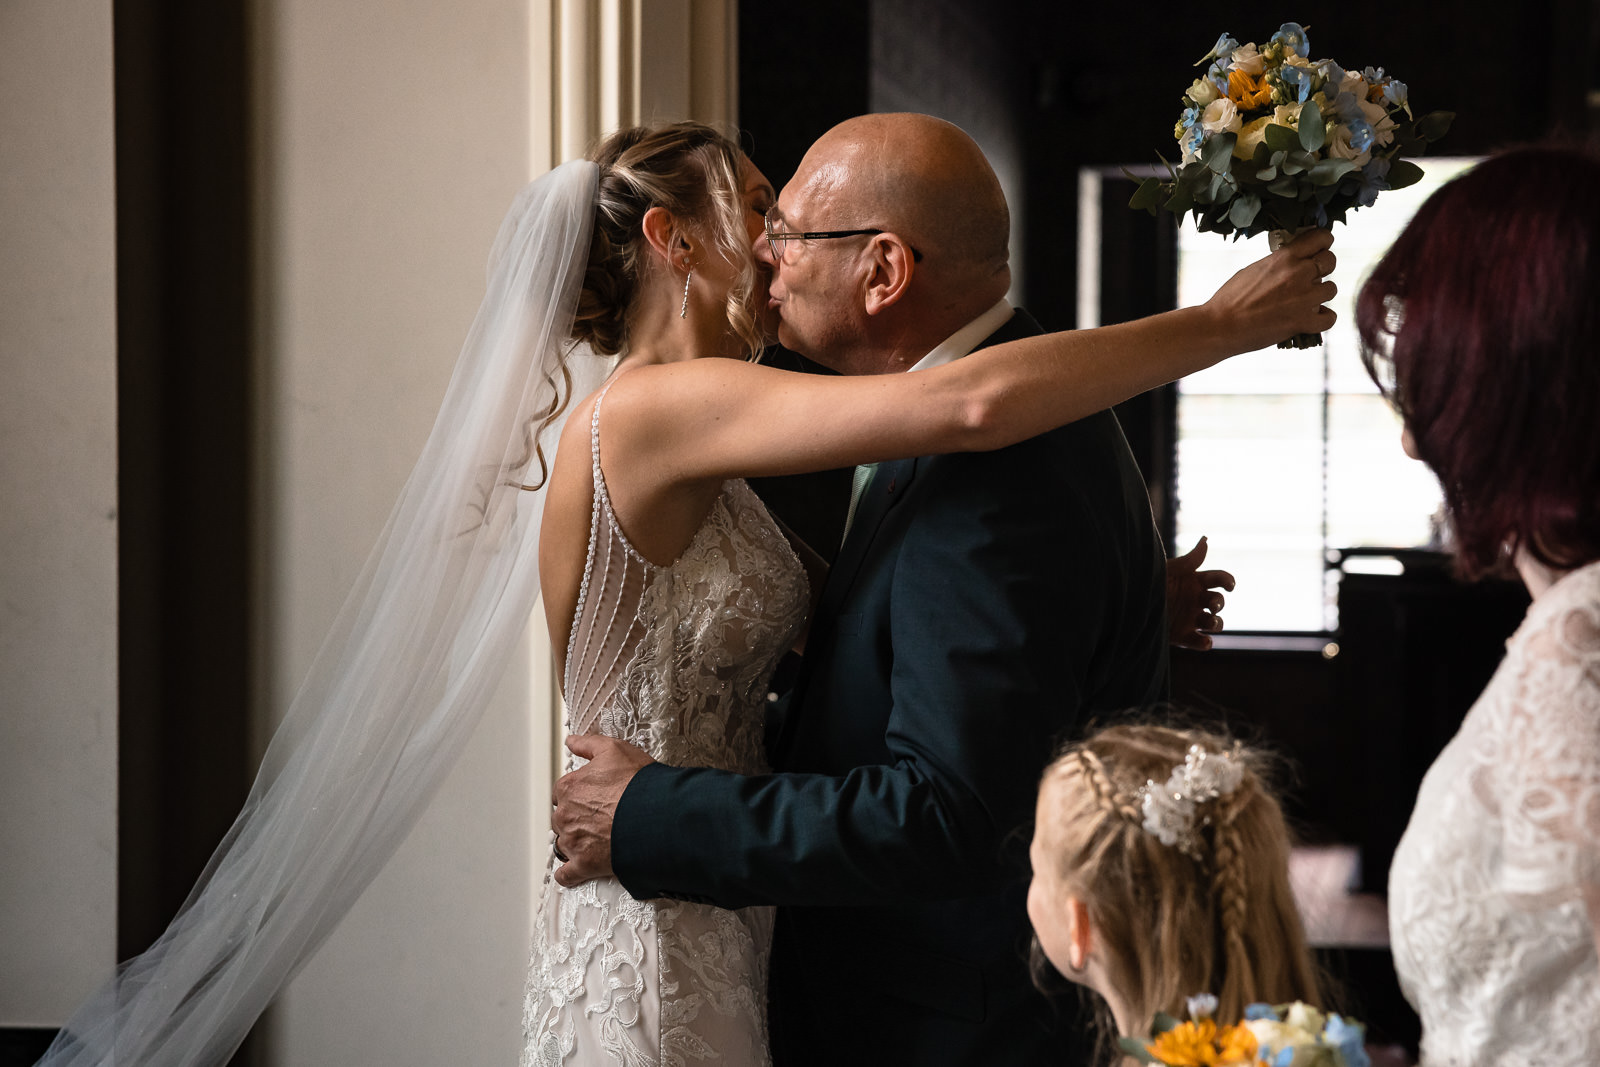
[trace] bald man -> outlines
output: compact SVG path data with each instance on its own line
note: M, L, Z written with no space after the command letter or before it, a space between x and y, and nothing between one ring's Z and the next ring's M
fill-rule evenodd
M769 1009L776 1064L1059 1064L1076 1062L1068 1024L1029 983L1026 836L1039 776L1056 742L1093 712L1146 704L1165 693L1164 559L1141 478L1113 414L1106 412L1000 451L922 457L861 470L847 531L811 626L803 669L774 736L771 776L656 765L623 743L589 736L572 747L593 761L558 784L555 820L570 861L557 876L567 884L613 871L635 898L673 897L731 906L779 904ZM817 141L769 214L756 254L772 267L771 295L784 345L844 374L913 372L1039 329L1007 304L1009 211L997 179L976 144L955 126L924 115L871 115L843 123Z

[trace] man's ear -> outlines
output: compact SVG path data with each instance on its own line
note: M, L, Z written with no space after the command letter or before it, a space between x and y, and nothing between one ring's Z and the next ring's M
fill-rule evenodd
M871 257L864 308L869 315L878 314L901 300L907 291L915 270L915 260L909 245L895 235L886 233L873 236L869 249Z
M647 210L642 221L642 231L652 251L659 255L675 270L683 270L695 261L697 250L690 235L680 227L672 214L663 207L655 206Z

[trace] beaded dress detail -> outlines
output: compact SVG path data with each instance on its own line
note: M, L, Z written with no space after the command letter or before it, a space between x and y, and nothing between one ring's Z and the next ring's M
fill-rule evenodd
M1571 1067L1600 1064L1600 967L1596 953L1596 919L1584 897L1600 899L1600 564L1591 564L1561 578L1534 601L1496 673L1422 783L1413 815L1393 860L1389 886L1390 931L1396 971L1423 1024L1422 1062L1429 1067L1485 1067L1518 1064Z
M766 769L762 749L763 716L771 673L804 624L809 589L801 564L760 501L742 480L728 481L682 555L666 567L651 564L633 547L616 518L601 468L600 417L604 389L594 404L591 425L593 500L587 558L567 651L563 685L570 733L595 732L633 742L659 762L759 773ZM565 890L550 878L556 864L552 854L536 921L524 1015L523 1067L624 1064L634 1067L670 1067L703 1061L732 1065L767 1064L766 971L772 924L772 908L727 909L670 900L636 900L613 878ZM568 754L568 771L583 762Z

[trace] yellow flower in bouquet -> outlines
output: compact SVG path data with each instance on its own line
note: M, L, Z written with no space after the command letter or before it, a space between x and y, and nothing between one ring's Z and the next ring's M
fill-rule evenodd
M1365 1029L1362 1024L1299 1002L1285 1005L1252 1004L1246 1009L1244 1021L1228 1026L1219 1026L1213 1017L1218 1005L1217 997L1205 993L1188 999L1189 1022L1182 1022L1164 1013L1156 1014L1150 1038L1120 1037L1119 1049L1139 1062L1167 1067L1283 1067L1371 1067L1364 1047Z
M1173 1067L1246 1067L1254 1062L1257 1046L1254 1034L1242 1025L1218 1028L1212 1019L1205 1018L1180 1024L1156 1036L1146 1049L1159 1063Z

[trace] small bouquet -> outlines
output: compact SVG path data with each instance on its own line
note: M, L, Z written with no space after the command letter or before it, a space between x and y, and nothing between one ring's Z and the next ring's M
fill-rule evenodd
M1274 249L1299 231L1343 221L1349 210L1373 204L1380 190L1405 188L1421 179L1421 169L1403 157L1419 155L1448 131L1454 113L1437 111L1413 120L1407 85L1370 66L1359 72L1345 69L1331 59L1311 60L1305 28L1288 22L1264 45L1242 44L1224 33L1200 63L1210 63L1203 75L1188 88L1175 132L1182 153L1178 167L1165 161L1169 177L1144 179L1130 201L1130 207L1193 214L1198 230L1245 237L1269 231ZM1294 347L1309 347L1321 341L1314 335L1301 335Z
M1365 1026L1335 1014L1326 1014L1302 1002L1284 1005L1251 1004L1246 1010L1244 1022L1220 1028L1213 1018L1218 1003L1214 996L1204 994L1187 999L1190 1022L1181 1022L1164 1013L1157 1013L1149 1039L1119 1037L1120 1050L1142 1063L1174 1067L1282 1067L1371 1067L1365 1048Z

